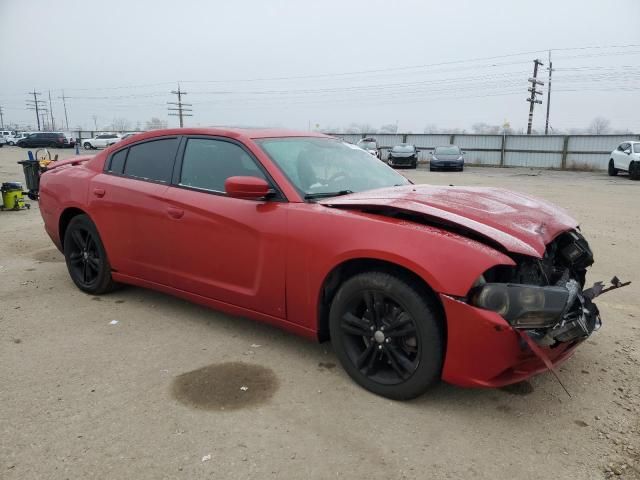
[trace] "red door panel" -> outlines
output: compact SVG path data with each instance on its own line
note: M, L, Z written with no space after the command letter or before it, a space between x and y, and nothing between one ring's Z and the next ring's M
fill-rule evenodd
M171 210L168 234L172 242L171 252L173 283L177 288L210 298L285 319L285 243L287 203L244 200L184 188L170 187L168 196Z
M93 179L89 189L89 205L93 220L97 226L106 249L112 268L118 272L165 285L169 285L169 270L170 266L167 252L171 251L171 245L167 243L166 231L170 223L167 208L166 194L168 189L167 185L107 174L98 174Z

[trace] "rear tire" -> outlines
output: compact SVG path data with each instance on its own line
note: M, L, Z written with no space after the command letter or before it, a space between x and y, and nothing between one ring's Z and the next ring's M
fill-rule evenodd
M83 148L86 150L88 150L92 149L92 145L88 142L86 142L83 144Z
M345 370L356 383L375 394L398 400L405 400L417 397L439 381L443 362L443 337L438 316L438 310L433 300L424 294L420 288L405 278L380 271L371 271L358 274L344 282L333 299L330 311L330 327L331 341L337 356Z
M87 215L78 215L72 218L65 232L63 248L67 267L72 280L80 290L93 295L105 294L114 289L116 285L112 279L110 265L102 242L95 225Z
M619 170L614 167L614 164L613 159L610 159L609 163L608 164L608 175L611 176L617 176L619 171Z
M640 180L640 162L636 161L632 161L629 165L629 177L633 180Z

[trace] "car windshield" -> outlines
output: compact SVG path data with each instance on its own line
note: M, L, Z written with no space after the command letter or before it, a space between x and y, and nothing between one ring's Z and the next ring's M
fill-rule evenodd
M437 154L444 155L459 155L460 153L460 149L456 146L444 146L440 147L436 147L434 152L437 156Z
M377 145L376 142L372 141L362 141L357 144L363 149L368 150L373 150L377 149Z
M414 148L412 145L399 145L393 147L391 151L401 153L413 152Z
M280 168L299 191L307 198L330 196L379 188L410 184L408 180L380 161L357 147L332 138L298 137L272 138L257 140L258 144Z

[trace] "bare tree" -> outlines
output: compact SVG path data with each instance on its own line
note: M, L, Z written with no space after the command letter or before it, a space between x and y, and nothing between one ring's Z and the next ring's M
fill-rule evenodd
M473 132L479 134L498 134L502 133L503 127L496 125L491 125L483 122L479 122L472 125Z
M114 118L109 128L109 129L114 131L121 132L126 131L131 129L131 125L129 121L124 118L120 117L118 118Z
M145 122L146 128L146 130L153 130L167 128L168 122L166 121L156 117L152 117L151 119Z
M610 130L610 121L602 116L597 116L599 117L594 118L590 124L588 128L588 132L594 134L599 135L608 133Z
M379 130L380 133L388 133L393 134L397 133L398 129L398 125L394 123L392 124L386 124L381 126Z

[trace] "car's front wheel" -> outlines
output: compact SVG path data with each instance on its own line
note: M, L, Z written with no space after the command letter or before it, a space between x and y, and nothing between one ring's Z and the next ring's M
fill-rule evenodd
M346 371L359 385L376 394L393 399L404 400L417 397L439 380L443 361L443 337L438 316L438 310L431 298L409 280L402 277L383 272L372 271L359 274L345 281L334 297L330 311L330 328L331 340L337 356Z
M640 180L640 162L636 161L632 161L629 165L629 177L633 180Z
M611 158L608 164L608 175L611 176L615 176L617 175L619 171L618 169L614 167L614 162Z
M85 142L83 145L84 149L87 150L91 149L92 147L92 146L89 142Z
M115 286L111 274L111 268L103 245L95 225L87 215L78 215L72 218L65 232L63 248L68 271L73 281L80 290L95 295L110 292Z

